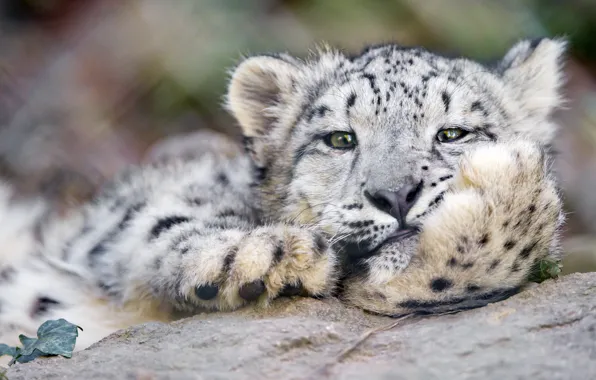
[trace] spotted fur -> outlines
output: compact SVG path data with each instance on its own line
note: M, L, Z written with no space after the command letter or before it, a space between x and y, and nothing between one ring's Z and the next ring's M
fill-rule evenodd
M85 343L126 324L151 319L169 319L174 313L207 309L230 310L255 302L263 305L282 295L338 296L359 307L382 314L432 313L476 307L508 297L524 284L534 263L548 256L558 258L557 232L563 220L560 198L550 168L550 146L557 130L549 115L560 103L564 41L543 39L518 43L498 62L488 66L463 58L447 58L425 50L394 45L373 46L353 57L325 48L306 61L283 54L245 58L232 73L226 104L244 131L246 154L218 153L219 140L204 136L216 146L182 160L170 157L159 163L127 171L112 182L95 200L63 221L46 216L40 234L34 234L35 219L4 241L23 244L18 250L2 248L0 307L0 333L2 340L9 332L30 331L44 319L63 316L82 326L94 327ZM329 135L338 130L356 135L357 144L349 149L336 149L329 145ZM455 142L440 142L438 132L455 126L469 133ZM111 322L101 323L108 314Z

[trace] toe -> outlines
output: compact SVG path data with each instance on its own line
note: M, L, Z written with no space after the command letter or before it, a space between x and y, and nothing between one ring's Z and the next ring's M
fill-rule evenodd
M197 296L197 297L203 300L211 300L217 296L219 289L217 285L211 284L205 284L196 287L195 292Z
M247 301L253 301L257 299L265 292L266 288L264 282L261 280L257 280L243 285L240 287L239 292L240 297Z
M305 293L305 292L302 285L299 281L297 284L288 284L284 286L279 295L279 296L284 297L288 297L297 296L302 294Z

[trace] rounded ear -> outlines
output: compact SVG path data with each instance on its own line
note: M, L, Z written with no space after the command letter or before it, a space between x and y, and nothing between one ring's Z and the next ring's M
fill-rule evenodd
M268 133L278 119L277 114L279 106L284 104L292 93L296 77L300 71L299 63L291 57L284 55L276 56L257 56L246 59L234 70L229 84L226 102L226 107L238 121L245 136L250 138L263 136Z
M567 42L562 39L555 39L544 38L533 40L524 40L514 45L503 58L499 65L504 81L521 103L521 107L530 115L546 117L557 107L561 104L562 100L560 91L564 81L563 58L566 50Z

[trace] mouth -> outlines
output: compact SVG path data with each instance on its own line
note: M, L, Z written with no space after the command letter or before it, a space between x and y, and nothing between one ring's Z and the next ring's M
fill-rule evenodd
M420 233L420 227L416 226L407 226L395 231L390 235L379 245L373 249L370 249L369 246L359 242L346 242L338 244L337 249L344 253L346 257L353 259L359 259L373 256L379 252L379 250L386 246L415 236Z
M416 226L406 226L395 231L384 241L382 245L385 245L397 242L415 236L420 233L420 227Z

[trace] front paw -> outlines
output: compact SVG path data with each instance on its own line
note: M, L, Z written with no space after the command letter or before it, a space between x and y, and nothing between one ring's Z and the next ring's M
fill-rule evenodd
M424 222L416 255L404 271L388 280L378 281L378 271L373 268L365 275L350 280L345 286L347 299L356 305L375 312L394 315L416 312L434 313L480 306L512 295L526 281L533 266L545 257L557 255L557 230L563 220L560 200L554 181L550 176L544 153L538 146L524 141L505 145L500 144L483 147L465 156L451 190L446 193L442 202Z
M314 296L324 296L330 294L336 282L335 254L328 245L324 237L310 230L287 226L273 226L255 229L240 239L236 244L229 246L221 265L217 270L221 273L215 279L195 286L195 295L203 306L214 306L219 309L233 309L250 302L266 303L276 297L297 295Z

